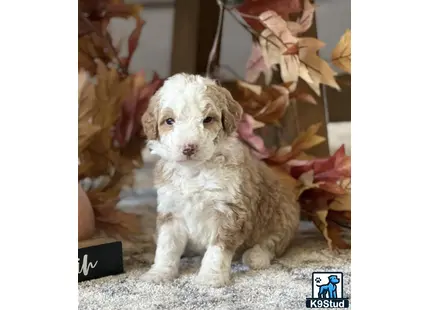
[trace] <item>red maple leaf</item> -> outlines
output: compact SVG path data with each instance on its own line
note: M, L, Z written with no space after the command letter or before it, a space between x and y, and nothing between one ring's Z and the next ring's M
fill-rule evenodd
M243 4L237 8L238 12L257 17L262 13L269 10L275 11L277 13L283 18L287 20L290 13L300 13L303 9L302 4L300 0L245 0ZM257 18L251 18L243 17L250 27L259 32L263 30L264 27Z
M238 134L242 141L250 147L252 152L257 158L261 159L269 157L271 153L265 146L264 141L260 136L255 134L254 131L255 127L254 122L255 124L255 119L251 115L244 113L240 122L237 130Z
M138 45L139 40L141 35L142 29L145 24L145 21L141 19L137 19L139 20L136 20L136 28L133 30L128 39L128 56L120 59L121 64L126 68L128 68L135 51Z
M347 178L351 178L351 156L346 156L344 144L334 154L327 158L308 160L292 160L288 162L290 174L295 178L299 178L304 173L313 170L314 172L314 182L321 182L329 184L328 187L331 188L340 180Z
M165 80L159 78L158 74L154 73L152 81L148 83L135 85L133 92L123 103L120 117L116 125L114 133L114 140L118 143L119 147L124 147L135 135L140 133L142 128L141 125L141 117L148 107L149 101L156 91L161 87ZM135 75L135 78L142 78L143 72L141 71Z

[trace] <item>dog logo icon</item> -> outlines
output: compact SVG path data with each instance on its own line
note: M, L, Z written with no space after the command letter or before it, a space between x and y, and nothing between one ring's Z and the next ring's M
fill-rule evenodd
M328 283L321 285L317 284L321 281L319 277L315 279L316 284L319 288L318 294L318 298L337 298L337 286L340 282L339 276L335 275L331 275L329 276L328 277Z
M343 272L312 272L312 298L306 298L306 308L349 308L349 300L343 297Z

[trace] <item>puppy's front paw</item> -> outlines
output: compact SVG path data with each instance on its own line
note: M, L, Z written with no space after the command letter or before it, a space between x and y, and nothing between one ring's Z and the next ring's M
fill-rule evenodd
M198 277L197 275L196 281L198 284L213 287L222 287L227 285L230 284L230 274L227 272L213 273L203 272L199 272Z
M177 271L173 269L168 269L150 268L150 270L145 273L140 279L146 282L159 283L169 282L175 279L178 275L178 271Z
M266 251L262 250L260 246L257 245L250 249L249 249L243 254L242 259L243 263L252 269L265 269L269 267L271 263L270 254Z

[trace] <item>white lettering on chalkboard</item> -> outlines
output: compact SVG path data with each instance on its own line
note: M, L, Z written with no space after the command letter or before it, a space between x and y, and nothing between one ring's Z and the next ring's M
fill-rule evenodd
M98 261L95 261L95 263L89 262L88 261L88 256L86 253L83 258L83 260L82 264L80 264L80 260L78 257L78 266L79 274L83 273L86 277L88 274L90 269L94 269L97 265Z

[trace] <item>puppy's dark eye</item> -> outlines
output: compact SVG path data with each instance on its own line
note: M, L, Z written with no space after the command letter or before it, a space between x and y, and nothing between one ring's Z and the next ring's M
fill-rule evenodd
M203 121L203 123L207 123L205 124L210 123L214 120L213 119L212 117L206 117Z
M165 120L165 123L168 125L173 125L175 123L174 119L170 118L169 118Z

